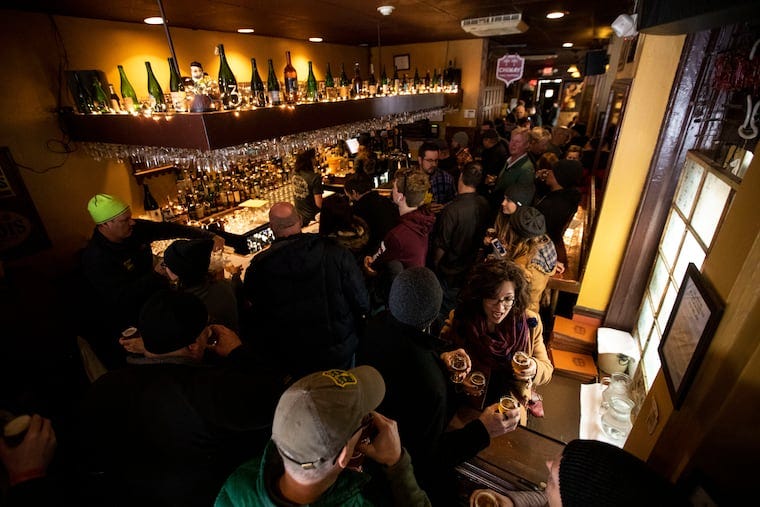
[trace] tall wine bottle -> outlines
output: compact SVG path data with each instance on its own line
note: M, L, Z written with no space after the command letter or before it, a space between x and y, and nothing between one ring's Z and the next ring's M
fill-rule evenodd
M217 47L220 60L220 66L218 76L218 83L222 101L223 107L228 110L237 108L240 104L241 100L240 95L238 91L237 82L227 61L223 44L219 44Z
M144 190L144 207L146 214L150 220L159 222L163 220L159 205L151 193L149 188L147 184L143 184Z
M398 70L397 66L394 65L394 71L392 79L393 93L397 94L400 93L401 89L401 83L398 74Z
M131 113L135 111L139 104L135 91L127 77L122 65L117 65L120 76L120 89L124 103L123 106L124 110Z
M267 88L269 97L269 101L270 105L274 106L278 106L282 104L280 93L280 86L274 70L273 63L272 59L269 59L268 62L269 71L268 72L268 79Z
M345 100L349 97L350 89L350 82L346 74L345 69L344 63L341 63L341 71L339 85L340 83L340 89L339 94L340 98Z
M327 70L325 76L325 90L328 100L336 100L337 94L333 77L331 71L330 63L328 61L327 66Z
M426 74L424 80L424 86L425 90L429 90L431 87L431 75L429 69L427 69Z
M148 78L148 90L150 97L151 107L154 112L166 112L166 106L163 91L154 74L150 62L145 62Z
M173 57L169 57L168 60L170 75L170 89L172 100L172 106L175 111L179 112L183 112L186 110L184 85L180 77L178 69Z
M253 105L257 107L266 107L266 97L263 82L259 74L255 57L251 59L252 68L251 83L251 89Z
M417 67L415 67L415 72L413 78L413 89L416 93L419 89L421 86L421 81L419 72Z
M371 96L375 96L377 93L377 82L374 71L374 65L370 63L370 74L368 80L368 88L367 93Z
M318 98L317 82L315 77L313 71L312 61L308 61L308 71L307 84L306 88L307 94L306 99L311 102L317 102Z
M109 96L111 108L113 112L118 113L122 110L121 105L119 98L114 89L114 85L109 83L109 92L110 96Z
M354 68L354 77L352 81L351 90L351 96L356 98L357 97L361 97L363 93L363 85L358 62L356 62Z
M286 64L284 68L285 103L294 104L298 101L298 88L297 73L291 61L291 55L290 51L286 51Z
M73 72L76 88L76 94L75 99L78 112L82 114L88 114L92 113L96 110L89 92L83 84L78 73L77 72Z
M381 78L381 89L383 94L386 95L389 93L389 83L386 71L385 63L382 67Z
M109 105L110 100L103 89L100 82L97 78L94 78L92 85L95 92L94 101L94 105L97 112L107 113L111 112Z

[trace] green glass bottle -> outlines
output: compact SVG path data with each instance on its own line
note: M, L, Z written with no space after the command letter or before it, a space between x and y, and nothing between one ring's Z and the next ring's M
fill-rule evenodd
M374 71L374 65L370 63L370 74L368 79L367 88L367 93L371 96L375 96L377 93L377 82Z
M355 75L352 81L351 86L351 97L361 97L363 94L363 81L361 77L360 72L359 64L357 61L355 64L354 71Z
M107 113L111 112L109 105L110 100L108 96L103 89L100 82L97 78L94 78L92 85L95 92L94 102L95 110L100 112Z
M151 106L154 112L166 112L166 106L163 91L154 74L150 62L145 62L148 78L148 90L150 97Z
M394 65L394 72L392 77L392 81L393 93L397 94L400 93L401 89L401 83L398 74L398 70L397 66Z
M135 91L127 77L122 65L117 65L120 76L120 89L124 103L123 106L124 110L128 112L134 112L139 104Z
M266 97L263 82L258 71L256 60L255 58L251 58L252 70L251 85L252 101L254 106L259 107L266 107Z
M384 63L382 67L381 78L381 89L383 94L386 95L389 93L388 85L389 85L388 77L387 76L385 64Z
M227 61L223 44L219 44L217 47L220 60L220 66L218 76L218 83L222 101L224 108L228 110L237 108L241 102L241 98L238 89L236 80Z
M333 77L331 71L330 63L328 61L327 66L327 70L325 76L325 93L328 100L335 100L337 94Z
M73 72L73 76L76 84L76 93L75 98L77 109L81 114L89 114L95 112L95 107L90 94L86 88L82 83L79 75L77 72Z
M345 99L349 98L350 92L351 83L346 75L344 63L341 63L341 72L339 80L340 89L339 91L339 95L341 99Z
M312 61L308 61L308 68L307 87L306 85L307 93L306 99L311 102L317 102L318 98L317 82L313 72Z
M290 51L286 51L286 65L284 69L285 101L289 104L295 104L298 100L298 88L297 73L291 61L291 55Z
M177 92L184 91L184 85L180 77L178 69L175 63L174 58L170 57L168 59L170 74L170 92Z
M280 93L280 86L274 70L273 63L272 59L268 59L268 67L269 67L267 88L269 97L269 102L271 106L278 106L282 104Z
M420 75L417 67L415 67L415 72L413 78L413 86L415 90L418 89L421 83Z

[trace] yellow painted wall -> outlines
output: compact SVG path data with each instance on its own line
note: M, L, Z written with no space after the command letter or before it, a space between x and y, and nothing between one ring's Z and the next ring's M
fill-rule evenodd
M461 87L463 91L462 104L457 112L445 116L445 124L449 126L475 126L475 119L464 119L462 110L467 109L477 109L482 69L483 54L487 49L486 39L467 39L451 41L408 45L386 46L372 49L372 60L375 64L377 76L385 63L389 79L393 73L393 59L394 55L410 54L410 71L399 71L400 78L406 72L411 80L413 76L415 67L419 68L420 76L424 77L426 70L430 68L431 76L436 67L440 72L452 61L455 67L462 69L462 80Z
M583 281L577 304L581 307L602 311L606 310L616 279L639 202L666 109L672 82L679 62L684 36L655 36L642 34L638 44L641 55L621 128L618 144L611 167L605 195L598 217L598 224L591 247ZM645 278L649 273L641 273Z

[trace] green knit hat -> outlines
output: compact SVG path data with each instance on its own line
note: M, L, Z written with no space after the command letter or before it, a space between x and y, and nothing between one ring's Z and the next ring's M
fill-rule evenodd
M123 214L129 210L129 205L117 198L107 194L97 194L90 199L87 208L93 220L98 225L109 221Z

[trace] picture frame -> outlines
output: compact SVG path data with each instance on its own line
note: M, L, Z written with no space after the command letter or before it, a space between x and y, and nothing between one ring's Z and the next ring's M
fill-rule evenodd
M678 409L683 403L690 387L700 367L713 336L722 316L725 305L713 287L693 263L689 263L658 349L662 367L674 407Z
M407 52L407 54L394 55L393 59L394 61L394 65L397 70L410 70L410 56Z

